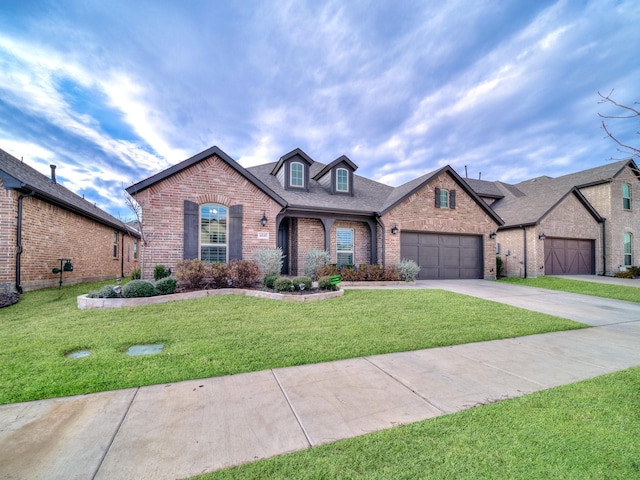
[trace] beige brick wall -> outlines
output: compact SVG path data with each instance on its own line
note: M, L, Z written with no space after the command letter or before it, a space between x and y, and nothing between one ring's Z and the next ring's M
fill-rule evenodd
M324 250L324 240L325 236L323 224L319 219L297 218L297 226L296 235L291 244L296 257L290 267L291 275L304 275L305 259L307 252L314 249Z
M138 265L133 258L133 239L127 235L124 240L124 267L122 263L122 233L119 233L119 245L117 258L113 257L113 229L71 212L32 197L25 197L23 201L22 226L21 285L25 291L59 285L59 274L52 274L52 269L60 266L59 258L70 258L73 264L74 272L63 272L63 284L74 284L99 280L114 279L119 278L123 267L126 276ZM15 288L16 237L18 192L1 189L2 199L2 245L8 247L2 257L2 266L0 282L11 289ZM9 221L4 213L9 212ZM9 244L5 243L5 237L9 239Z
M243 233L243 258L252 259L257 248L274 248L277 243L277 233L275 229L275 219L281 208L277 203L247 180L226 163L214 155L156 184L133 196L143 209L143 223L145 232L152 240L145 250L145 277L150 279L155 264L162 264L172 269L183 259L184 243L184 199L200 204L215 203L228 207L239 204L243 205L242 229ZM264 211L268 219L267 227L262 227L260 223ZM269 239L258 239L258 232L267 232Z
M633 261L634 265L640 265L640 182L633 171L628 167L610 182L581 189L582 193L596 209L600 215L606 218L606 245L605 249L606 259L606 275L612 275L618 271L624 262L624 232L631 233L633 242L632 247ZM624 210L622 202L622 186L625 182L631 186L631 210Z
M544 267L545 252L544 247L544 241L538 238L543 233L548 237L595 240L595 251L596 273L602 273L602 252L601 229L600 224L593 218L572 193L555 207L538 225L526 227L526 242L527 246L526 259L526 277L533 278L545 274ZM503 261L505 276L525 277L525 269L524 234L521 228L498 231L497 240L500 250L499 254ZM505 255L508 250L510 255Z
M491 216L482 209L455 181L446 171L381 218L385 226L386 248L385 254L387 264L393 264L400 261L400 234L392 235L389 230L395 225L402 231L434 232L460 234L482 235L484 250L484 278L495 278L495 240L489 238L489 234L496 231L498 226ZM435 187L451 190L456 189L456 209L435 208Z

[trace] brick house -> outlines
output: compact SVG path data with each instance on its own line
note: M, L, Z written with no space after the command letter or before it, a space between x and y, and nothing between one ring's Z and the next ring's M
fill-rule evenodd
M315 161L300 149L293 150L275 162L245 169L216 146L211 148L125 189L141 205L144 229L155 239L145 250L146 270L160 263L172 268L182 259L195 258L210 261L226 261L237 258L252 259L257 249L281 247L286 255L283 273L295 275L303 274L305 253L311 249L327 250L336 264L393 264L404 258L413 259L422 267L419 278L495 278L495 245L494 232L503 222L451 167L447 166L398 187L392 187L356 174L357 165L344 155L326 165Z
M640 248L640 216L637 209L633 209L633 197L640 195L639 172L633 160L624 160L554 178L543 176L512 185L503 183L467 179L467 183L505 222L497 231L498 248L508 276L535 277L540 275L583 274L611 275L629 266L639 264L637 255Z
M60 266L60 259L70 259L73 266L73 271L63 271L63 280L65 284L111 279L130 274L138 265L137 255L138 233L122 222L57 183L55 176L55 166L51 166L51 176L47 177L6 152L0 151L0 289L20 292L59 285L60 276L52 273L52 269Z

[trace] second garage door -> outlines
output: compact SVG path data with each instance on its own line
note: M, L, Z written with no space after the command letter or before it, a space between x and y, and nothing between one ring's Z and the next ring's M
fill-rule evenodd
M482 236L410 232L401 232L401 257L415 261L421 268L418 279L474 279L483 278Z
M544 242L545 256L545 275L590 275L595 274L595 257L594 240L589 240L558 238L546 238Z

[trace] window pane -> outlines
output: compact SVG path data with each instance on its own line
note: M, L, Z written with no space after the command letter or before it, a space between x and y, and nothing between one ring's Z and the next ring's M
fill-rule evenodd
M632 234L628 233L624 233L624 266L632 266Z
M449 194L448 190L442 189L440 191L440 204L441 208L448 208L449 206Z
M337 249L337 263L339 267L345 265L352 265L354 261L353 257L354 243L354 233L352 229L336 229Z
M205 261L221 263L226 263L226 246L203 246L201 249L201 260Z
M336 186L337 191L346 192L350 191L349 190L348 181L348 171L345 169L338 169L336 173L337 173L337 188Z
M622 185L623 207L624 209L629 210L631 209L631 186L628 184L624 184Z
M217 205L204 205L201 209L201 244L226 244L227 226L227 210L225 207Z
M291 163L290 176L290 182L291 186L304 187L303 170L303 164L296 162Z

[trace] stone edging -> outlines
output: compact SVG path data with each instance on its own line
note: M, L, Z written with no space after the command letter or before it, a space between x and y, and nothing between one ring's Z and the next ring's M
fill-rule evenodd
M202 290L191 292L163 295L151 297L129 298L88 298L86 294L77 297L77 304L79 309L88 310L116 308L156 304L214 296L227 295L241 295L274 300L297 302L305 302L321 300L340 297L344 296L344 291L340 289L336 291L331 291L306 295L290 295L254 290L224 288L224 289Z
M401 281L342 281L340 284L341 287L364 287L371 286L369 287L392 286L398 286L415 285L416 283L415 281L411 282Z

